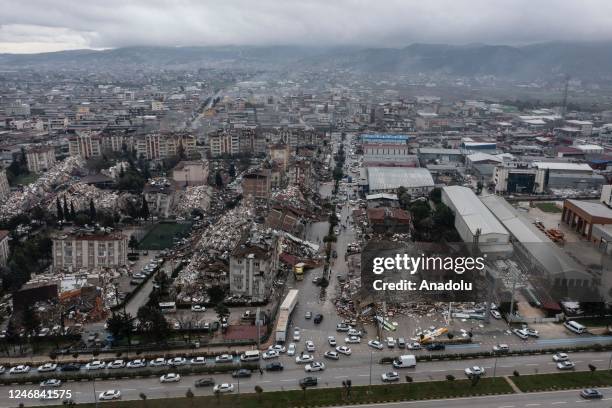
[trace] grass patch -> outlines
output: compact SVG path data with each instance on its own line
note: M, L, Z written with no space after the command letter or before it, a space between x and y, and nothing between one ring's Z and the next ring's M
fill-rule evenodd
M543 202L541 203L536 203L535 206L544 212L551 213L559 213L563 211L554 203L548 202Z
M173 223L163 222L155 225L145 236L139 244L138 248L144 250L162 250L173 246L174 242L174 238L181 238L185 236L192 226L187 223Z
M40 175L36 173L32 172L31 172L27 174L21 174L14 179L13 184L13 185L17 185L20 184L25 186L30 184L34 182L38 179Z
M576 389L589 387L608 386L612 386L612 372L607 371L597 371L593 372L587 371L583 371L564 373L543 374L535 375L528 375L510 378L522 392L534 392L555 389Z
M383 402L387 401L416 400L474 396L490 394L507 394L513 392L508 383L502 378L493 379L484 377L475 387L467 380L408 383L388 385L376 385L371 387L371 394L368 386L353 386L350 399L346 398L346 391L342 388L310 388L305 391L299 390L267 392L264 386L261 395L256 395L252 387L241 387L241 393L249 393L238 396L236 393L217 396L207 396L195 397L191 400L187 398L159 399L147 399L146 408L166 408L170 405L174 408L213 407L274 408L299 407ZM143 407L143 401L120 401L103 404L115 407ZM80 404L78 406L94 408L94 403Z

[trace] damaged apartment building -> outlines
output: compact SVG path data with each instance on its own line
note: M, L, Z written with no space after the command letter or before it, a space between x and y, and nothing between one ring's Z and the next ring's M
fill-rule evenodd
M254 230L246 233L231 253L229 274L230 294L234 296L241 296L249 299L254 302L267 302L275 278L278 271L279 263L280 241L276 234Z

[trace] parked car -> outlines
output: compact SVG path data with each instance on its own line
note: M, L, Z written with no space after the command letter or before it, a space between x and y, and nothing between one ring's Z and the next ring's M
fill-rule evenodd
M368 342L368 346L376 349L381 350L383 349L383 345L380 341L376 340L371 340L369 341Z
M57 364L55 363L45 363L37 368L37 371L42 373L43 372L51 372L56 370L57 368Z
M312 362L311 364L307 364L305 367L305 371L308 372L324 371L325 367L324 363L320 362Z
M338 323L336 327L336 331L341 332L348 332L351 328L350 326L344 323Z
M106 365L103 361L97 360L95 360L86 364L85 369L91 371L91 370L95 370L104 369Z
M307 342L306 340L305 347L306 351L310 352L314 352L316 349L316 348L313 341L309 340Z
M312 317L312 312L308 311L305 314L305 319L311 319Z
M275 350L268 350L262 354L262 358L265 359L279 358L279 352Z
M348 356L352 354L352 351L350 347L346 346L339 346L335 348L337 352Z
M306 354L300 354L302 355L298 355L295 360L297 364L304 364L312 362L314 359L312 355Z
M523 340L527 340L528 339L528 335L526 331L522 329L515 329L511 331L515 334L515 335Z
M443 344L437 343L433 343L428 345L427 345L426 349L429 351L438 351L445 350L445 345Z
M405 348L406 346L406 342L404 338L403 337L399 337L397 342L398 348Z
M144 359L136 359L127 363L127 368L141 368L146 367L146 360Z
M158 367L165 366L166 364L166 359L162 358L157 358L153 360L152 359L149 363L149 366L154 367Z
M206 363L206 358L202 356L197 356L199 357L195 357L190 360L190 364L195 365L205 365Z
M328 343L330 346L335 347L337 343L336 344L336 340L334 336L328 336Z
M229 363L233 361L233 356L229 354L223 354L215 357L215 362L218 363Z
M412 342L407 345L407 348L410 350L421 350L422 348L421 344L417 342Z
M79 364L65 364L67 365L63 365L60 370L64 372L75 371L79 371L81 367L80 366Z
M168 359L167 364L170 366L174 366L174 367L178 366L182 366L186 364L187 362L186 358L182 357L173 357L175 358Z
M118 359L120 360L114 360L114 361L109 363L107 366L108 369L116 369L125 368L126 366L126 362L125 364L124 360Z
M294 328L293 340L297 342L298 341L300 341L301 337L301 332L299 327L295 327L297 328Z
M498 344L493 347L493 351L497 353L505 353L509 352L509 346L506 344Z
M40 383L40 387L44 388L51 387L57 387L61 386L62 382L61 380L57 379L46 379Z
M339 356L338 352L329 350L331 351L327 351L324 353L324 357L333 360L339 360Z
M319 314L315 315L315 316L313 320L315 324L319 324L321 323L323 319L323 315L322 314Z
M295 355L296 350L296 346L295 343L290 343L288 348L287 353L288 356L292 356Z
M394 338L392 337L387 337L386 342L388 347L390 348L394 348L396 344L396 342Z
M348 344L355 344L360 343L361 339L360 337L356 336L348 336L350 337L346 337L344 341Z
M281 362L273 362L268 364L265 366L266 371L281 371L285 368L284 367Z
M502 316L500 312L496 310L491 309L490 312L491 315L496 319L502 319Z
M280 344L275 344L277 345L273 345L269 346L268 350L274 350L278 352L279 353L285 353L286 351L286 347Z

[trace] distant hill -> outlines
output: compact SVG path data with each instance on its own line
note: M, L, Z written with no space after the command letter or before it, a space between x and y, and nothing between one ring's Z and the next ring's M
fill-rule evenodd
M218 47L131 47L100 51L82 50L35 54L0 54L0 67L4 69L25 68L57 69L62 68L107 69L122 67L170 68L175 67L235 67L295 69L345 68L368 73L379 72L406 74L422 72L471 77L479 75L487 75L528 80L547 78L568 74L577 79L602 80L608 81L612 79L612 43L544 43L518 47L476 44L457 46L438 44L413 44L404 48L379 48L345 47L326 48L287 46L249 47L236 46Z

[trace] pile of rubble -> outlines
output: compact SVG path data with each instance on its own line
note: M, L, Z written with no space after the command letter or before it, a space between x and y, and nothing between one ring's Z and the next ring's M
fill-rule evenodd
M75 157L69 157L63 161L58 163L42 175L36 181L29 185L24 187L22 191L18 191L12 194L7 201L0 206L0 218L7 219L30 210L37 205L43 204L47 204L54 200L56 195L55 189L62 184L71 184L73 179L72 176L75 171L84 166L84 160L76 155Z
M118 210L121 202L122 202L121 197L126 193L119 193L112 191L102 190L90 185L82 183L75 183L68 188L62 196L66 198L66 202L74 205L76 211L88 209L91 199L94 202L97 209ZM53 212L56 204L52 202L49 205L49 210Z
M212 197L212 187L205 185L200 186L189 186L182 195L181 199L177 200L175 208L176 213L179 214L187 215L194 209L199 209L205 211L209 209Z
M272 193L272 199L273 201L285 206L289 206L303 211L308 211L312 208L312 204L307 201L298 186L294 185L291 185L282 190L278 191Z

